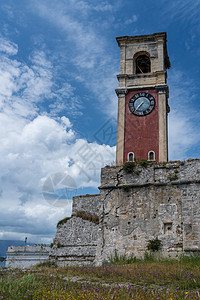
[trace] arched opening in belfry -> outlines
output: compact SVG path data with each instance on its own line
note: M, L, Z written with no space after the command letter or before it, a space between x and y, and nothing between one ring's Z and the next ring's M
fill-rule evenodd
M149 151L148 156L148 160L151 161L155 161L155 152L153 151Z
M134 162L134 153L133 152L129 152L128 155L128 161L130 162Z
M137 57L136 56L135 63L135 73L138 74L147 73L151 72L151 64L149 56L145 54L142 54Z

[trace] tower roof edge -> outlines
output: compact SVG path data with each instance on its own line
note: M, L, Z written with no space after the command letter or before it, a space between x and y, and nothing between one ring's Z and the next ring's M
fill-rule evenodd
M116 40L119 46L120 46L120 43L123 42L137 41L144 40L160 38L163 38L166 43L167 39L167 33L165 32L158 32L160 33L156 33L144 35L128 36L124 36L116 37Z

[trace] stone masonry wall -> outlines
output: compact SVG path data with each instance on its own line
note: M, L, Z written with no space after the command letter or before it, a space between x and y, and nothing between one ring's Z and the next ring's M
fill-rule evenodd
M73 215L77 215L75 214L79 211L84 211L93 214L97 214L98 216L102 207L101 199L99 194L95 194L97 195L87 195L77 196L73 197L72 214Z
M54 245L51 251L50 256L51 261L55 261L59 266L82 265L87 265L92 264L95 258L96 254L98 231L99 226L97 222L95 223L92 218L95 216L94 220L96 221L97 217L101 214L101 200L100 195L86 195L84 196L77 196L73 198L73 202L72 215L65 223L59 226L54 240Z
M123 170L123 167L109 167L102 169L100 192L103 204L100 224L96 258L95 262L98 265L109 258L117 249L121 254L134 255L141 258L144 254L148 241L157 237L161 240L163 245L161 254L164 256L177 256L182 253L200 253L200 160L189 160L186 162L174 162L149 164L146 168L138 165L134 169L132 173L128 174Z

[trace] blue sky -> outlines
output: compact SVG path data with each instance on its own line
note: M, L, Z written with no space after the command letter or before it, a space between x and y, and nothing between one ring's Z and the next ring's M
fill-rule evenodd
M100 180L100 168L114 163L115 157L117 101L115 90L118 86L116 76L119 72L120 51L114 37L126 35L140 35L166 31L168 38L168 51L172 66L168 73L168 82L170 93L169 103L171 108L169 116L169 160L199 158L200 134L199 114L200 110L199 91L200 73L199 69L200 55L200 1L181 0L131 0L100 1L94 0L13 0L1 1L0 10L0 137L1 143L0 152L0 239L23 239L26 235L29 242L51 242L55 234L57 221L71 214L71 196L83 193L96 193Z

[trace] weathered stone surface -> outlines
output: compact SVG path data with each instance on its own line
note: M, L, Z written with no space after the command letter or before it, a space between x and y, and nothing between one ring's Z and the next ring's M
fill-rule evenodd
M54 245L50 255L50 258L62 266L67 265L83 265L95 263L99 265L113 255L115 250L118 250L120 254L132 255L139 257L143 257L149 240L155 239L157 237L161 240L163 245L160 254L164 256L176 257L181 254L196 254L200 253L200 160L189 160L185 162L154 163L148 164L146 168L140 165L136 165L132 173L128 175L123 169L123 167L106 167L102 169L101 178L100 194L74 197L72 216L67 222L59 227L54 241ZM100 220L99 224L80 218L76 214L81 211L90 214L99 215Z
M54 241L55 244L59 244L62 246L85 245L92 245L97 243L93 242L97 239L98 225L92 222L85 220L83 220L79 217L75 217L75 216L71 218L66 222L66 223L60 226L59 227L56 234Z
M184 252L200 251L200 160L190 160L186 162L175 162L150 164L145 168L140 166L136 166L131 174L126 174L122 167L114 167L102 169L102 179L100 188L103 201L103 210L99 227L99 234L96 259L96 264L100 264L115 252L115 248L120 254L133 255L140 257L144 255L148 241L157 237L161 240L163 245L161 254L164 256L176 256Z
M59 226L54 240L54 245L51 251L50 255L50 259L56 262L59 266L82 265L87 265L92 264L95 258L96 252L99 225L89 220L82 219L81 217L77 217L77 212L84 212L86 217L87 216L95 215L100 216L102 209L102 204L100 194L96 195L75 196L73 199L72 217L68 219L66 223Z
M83 211L88 212L92 214L99 214L101 207L102 204L100 198L100 194L95 194L97 195L86 195L73 197L72 215L74 215L77 213L75 212Z

